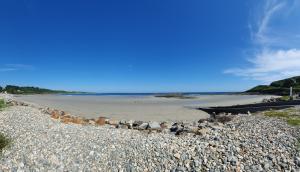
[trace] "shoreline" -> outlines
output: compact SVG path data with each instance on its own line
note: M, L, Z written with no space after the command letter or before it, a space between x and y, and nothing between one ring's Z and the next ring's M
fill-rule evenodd
M183 121L188 122L208 118L209 116L206 112L195 109L202 106L228 105L243 104L261 102L263 98L273 97L271 96L263 96L255 95L257 96L233 95L207 95L199 96L195 99L183 99L163 98L159 98L151 96L76 96L45 95L18 95L11 97L15 100L32 104L44 108L56 109L67 112L75 116L85 118L95 118L102 117L113 118L117 120L130 120L153 121L157 121L161 122L166 121Z

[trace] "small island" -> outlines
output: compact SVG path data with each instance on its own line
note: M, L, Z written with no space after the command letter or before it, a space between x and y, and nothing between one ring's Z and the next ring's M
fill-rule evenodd
M165 94L161 94L155 95L155 97L162 98L169 98L184 99L195 99L196 97L191 96L183 94L184 93L169 93Z

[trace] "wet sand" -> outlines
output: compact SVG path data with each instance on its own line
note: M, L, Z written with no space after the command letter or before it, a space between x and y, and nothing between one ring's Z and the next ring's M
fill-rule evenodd
M131 120L129 119L147 121L194 121L202 118L206 118L210 115L202 111L194 109L195 107L218 106L224 106L250 103L261 102L263 98L270 97L272 96L241 95L204 95L198 96L194 99L188 99L158 98L151 96L76 96L54 95L24 95L14 97L18 100L30 103L33 103L43 107L48 107L66 111L73 115L88 118L95 118L103 116L120 120Z

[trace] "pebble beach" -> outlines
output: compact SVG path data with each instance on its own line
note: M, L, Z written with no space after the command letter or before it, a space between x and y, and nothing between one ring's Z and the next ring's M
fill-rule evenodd
M107 125L100 126L92 125L66 124L52 118L37 108L29 106L11 106L0 112L0 132L12 138L12 144L3 151L0 160L0 171L129 171L250 171L300 171L300 161L299 144L300 132L299 128L290 126L284 121L280 119L266 117L258 114L254 115L238 115L231 121L224 124L205 122L197 125L201 125L201 134L196 135L191 133L176 135L172 132L122 129Z

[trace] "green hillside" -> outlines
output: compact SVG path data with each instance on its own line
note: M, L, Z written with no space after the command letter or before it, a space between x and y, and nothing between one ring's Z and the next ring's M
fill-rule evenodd
M10 94L53 94L74 93L79 93L77 92L72 92L57 90L53 90L47 89L36 87L22 87L11 85L7 85L5 88L1 89L1 91L6 92Z
M284 95L289 95L290 87L293 87L293 92L296 93L300 93L300 76L295 76L297 77L294 77L277 81L273 82L269 85L260 85L253 88L247 91L246 92L246 93L257 94L265 94Z

